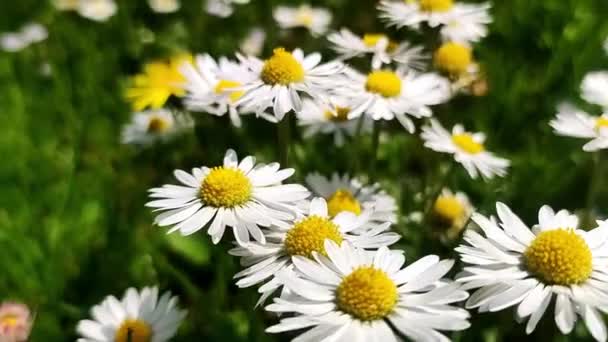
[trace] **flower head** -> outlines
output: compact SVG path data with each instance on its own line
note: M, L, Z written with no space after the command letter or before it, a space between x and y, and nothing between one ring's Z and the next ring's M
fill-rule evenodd
M240 56L241 63L256 75L255 79L245 83L242 88L246 92L235 105L242 105L245 111L252 111L258 114L262 113L268 108L272 108L273 114L280 121L286 113L292 110L299 112L302 108L301 94L305 93L314 98L321 98L325 97L328 89L337 84L336 76L340 75L344 66L338 62L332 62L324 64L319 64L321 60L321 54L314 53L305 57L302 51L298 49L290 52L282 48L278 48L273 50L273 55L264 61L251 56L247 57Z
M158 287L146 287L139 291L130 287L120 301L112 295L107 297L102 302L91 309L92 320L86 319L79 322L77 328L77 333L83 337L77 341L86 342L165 342L170 340L175 334L181 322L186 315L186 311L177 308L177 297L172 297L170 292L166 292L159 297Z
M466 245L456 248L467 265L457 279L468 289L479 288L466 303L466 308L478 308L483 312L496 312L515 305L519 321L527 319L526 334L533 332L553 298L555 298L555 321L561 333L570 334L577 319L577 314L581 316L594 338L599 341L606 341L606 328L599 311L607 312L608 296L608 269L605 262L608 243L608 227L606 222L598 221L599 227L588 231L578 229L578 218L564 209L556 213L549 206L543 206L539 211L537 224L531 230L505 204L497 203L496 208L500 220L499 224L479 214L473 214L473 221L479 225L484 235L469 230L465 234Z
M403 269L405 259L402 253L383 247L374 252L363 251L344 241L341 246L329 240L325 240L325 255L317 254L313 260L299 256L293 257L294 270L286 269L278 273L277 277L289 291L265 308L269 311L289 315L266 331L276 333L303 328L312 328L301 334L301 338L312 336L319 340L349 341L354 336L363 341L377 340L379 335L381 341L397 341L402 334L412 340L448 339L437 330L455 331L467 329L470 325L467 320L469 316L465 310L449 305L467 299L468 294L457 285L441 279L452 268L453 260L441 260L435 255L426 256Z
M298 7L277 6L273 12L273 16L280 27L286 29L298 27L303 27L307 29L314 35L320 35L326 32L332 20L332 15L330 11L324 8L317 7L313 8L306 4Z
M375 120L392 120L396 118L409 132L414 132L415 127L410 117L419 118L432 116L431 106L446 102L450 97L450 85L448 80L438 75L430 73L418 74L412 72L406 73L400 70L385 69L372 71L367 75L363 75L349 68L346 79L336 92L348 100L351 111L348 118L356 118L364 114Z
M333 49L340 54L342 59L348 59L368 54L372 54L372 68L377 69L381 68L383 64L389 64L394 61L408 68L419 70L424 68L428 57L420 46L413 46L406 42L399 43L392 40L387 36L383 34L368 33L360 37L343 28L340 32L329 34L328 39L333 45Z
M351 110L344 99L335 97L326 102L318 100L308 99L304 99L302 109L297 115L299 125L305 127L303 134L305 138L318 134L333 134L335 145L340 147L345 144L346 136L355 136L359 125L359 120L348 117ZM360 133L371 132L371 120L365 119L361 124Z
M565 103L558 106L558 112L555 119L551 120L550 124L556 134L564 136L568 136L578 138L588 139L591 140L583 146L583 150L587 152L592 152L608 148L608 113L598 116L593 116L582 110L577 108L570 104Z
M431 118L431 124L422 128L421 136L425 142L425 146L435 151L454 155L454 160L461 164L467 171L471 177L475 179L480 175L485 179L490 179L496 176L505 176L510 163L507 159L500 158L487 151L484 144L486 136L482 133L474 133L466 132L462 125L455 125L450 133L437 121Z
M0 306L0 341L13 342L26 342L30 334L32 323L32 319L30 311L26 305L20 303L10 302L3 302Z
M320 255L326 255L325 241L330 240L339 245L347 241L357 247L373 249L393 244L401 237L397 234L389 231L390 223L374 224L370 221L371 213L367 212L358 216L351 212L342 212L334 216L330 215L328 203L323 198L314 198L311 202L307 203L304 214L292 220L288 226L271 226L266 236L267 244L252 243L234 248L229 254L241 257L241 264L248 268L236 274L234 278L240 278L237 282L238 287L248 287L265 282L258 291L263 294L259 302L260 304L283 284L274 277L279 271L292 268L292 257L297 256L313 259Z
M194 122L190 116L186 114L174 114L164 108L157 110L149 110L142 112L134 113L130 123L124 126L121 137L122 144L130 144L146 146L158 142L166 141L183 132L190 129L194 126Z
M223 164L212 168L205 167L192 169L192 174L178 169L173 174L182 185L164 185L163 187L150 189L150 197L154 199L145 205L163 212L154 219L158 226L174 226L169 232L180 231L182 235L190 235L207 226L213 243L218 243L224 234L226 227L231 227L238 243L243 245L249 242L251 236L257 241L263 244L267 240L259 227L267 227L271 225L286 226L288 221L296 217L297 210L296 203L308 197L309 193L304 187L296 184L281 184L294 173L293 169L279 169L278 163L255 165L255 157L249 156L239 162L236 153L232 150L227 150Z
M189 55L177 55L168 60L158 61L152 62L145 65L143 73L137 75L132 78L132 85L126 91L126 98L131 102L135 111L140 111L149 107L153 109L158 109L164 106L170 96L182 97L185 93L184 85L185 79L180 71L180 67L185 63L189 63L192 57Z

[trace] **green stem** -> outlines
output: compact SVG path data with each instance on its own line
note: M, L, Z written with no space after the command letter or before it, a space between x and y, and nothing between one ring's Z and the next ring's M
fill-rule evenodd
M351 164L350 170L353 174L357 174L359 170L360 164L359 155L360 157L360 152L358 147L361 146L360 141L362 130L363 125L365 118L365 114L361 114L361 115L358 119L354 135L352 139L352 143L350 144L351 156Z
M369 173L370 183L373 183L375 180L377 165L378 154L379 144L380 128L381 122L373 122L372 145L372 153Z
M289 113L277 124L278 134L278 141L279 161L282 167L286 167L288 165L290 141L290 117Z
M428 222L430 218L432 209L436 199L439 195L447 182L448 178L453 166L453 162L451 162L444 168L440 167L437 178L436 187L431 191L429 200L427 202L424 213L424 221Z
M592 161L593 165L592 167L591 176L587 193L586 204L586 211L585 215L584 224L592 224L593 220L593 212L597 195L601 186L602 164L602 160L601 151L596 151L598 152L593 153Z

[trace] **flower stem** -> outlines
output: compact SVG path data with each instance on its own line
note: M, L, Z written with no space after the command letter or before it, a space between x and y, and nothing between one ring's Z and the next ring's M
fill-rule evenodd
M282 167L287 166L288 162L289 155L290 139L290 117L288 113L277 125L278 132L278 141L279 161Z
M369 174L370 181L372 184L375 180L377 165L378 154L379 144L380 128L381 122L373 122L372 143L372 154L371 158Z
M602 168L602 160L601 151L598 151L592 154L592 163L593 163L590 177L589 187L587 192L586 205L586 209L585 216L583 222L586 225L592 225L593 221L593 212L598 192L601 186Z

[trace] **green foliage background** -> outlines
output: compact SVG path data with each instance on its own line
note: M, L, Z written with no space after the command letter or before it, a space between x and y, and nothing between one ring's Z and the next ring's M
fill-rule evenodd
M50 29L49 39L17 53L0 53L0 299L17 299L28 303L37 312L32 341L74 341L76 321L88 316L88 308L109 294L121 295L127 287L157 284L178 294L190 313L175 341L284 341L290 336L267 336L262 330L276 320L261 310L252 310L257 297L254 289L237 290L231 277L239 268L237 260L227 255L228 241L213 247L204 232L186 239L151 225L153 216L144 206L147 188L172 181L172 169L217 164L227 147L234 147L241 155L254 154L266 162L277 159L274 125L246 118L244 130L234 130L225 118L197 116L196 132L168 144L141 151L119 144L120 127L129 119L129 107L121 97L127 75L137 72L145 61L180 51L209 52L213 55L232 55L247 30L258 24L269 32L266 53L275 45L320 50L331 57L324 38L314 39L302 30L281 34L269 16L276 4L296 4L300 1L258 0L238 8L232 18L220 19L203 14L201 0L182 0L182 9L177 14L161 15L151 12L144 1L118 0L119 12L106 23L95 23L71 13L56 12L51 5L39 0L0 1L0 31L15 31L27 21L38 20ZM494 23L489 36L475 50L487 73L491 91L484 98L461 97L438 109L436 114L446 126L461 121L469 128L489 133L488 147L514 161L508 177L487 183L470 180L460 167L453 167L445 180L451 188L467 191L480 212L491 214L495 200L505 201L531 224L541 204L573 210L592 209L595 215L605 216L606 187L604 170L599 170L600 182L590 187L592 155L581 152L581 141L554 136L547 124L560 100L578 101L578 87L585 72L608 67L608 59L600 46L608 34L608 2L601 0L505 0L493 2ZM375 177L400 200L402 215L422 210L431 199L428 191L439 184L439 170L449 163L448 157L423 150L419 138L408 135L399 127L386 125L382 134ZM298 169L297 180L313 169L328 173L335 170L368 175L367 162L373 156L370 137L348 144L344 150L333 148L328 137L305 141L295 137L289 165ZM569 340L557 333L551 319L545 319L535 334L525 338L524 327L515 323L511 310L496 314L474 315L472 329L452 336L460 341ZM330 8L335 15L333 28L346 26L357 32L382 30L372 0L331 0L311 2ZM426 225L404 224L403 219L397 228L404 236L401 244L410 260L430 252L453 258L452 248L435 241ZM570 340L590 339L580 323ZM51 65L52 73L46 77L39 72L44 63ZM417 39L412 33L390 31L396 36ZM142 43L144 37L154 37L154 42ZM422 192L423 202L413 201ZM360 161L353 170L353 157Z

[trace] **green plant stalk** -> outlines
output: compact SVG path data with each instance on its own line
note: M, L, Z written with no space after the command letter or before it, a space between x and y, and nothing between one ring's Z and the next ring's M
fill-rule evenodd
M290 137L291 132L290 127L290 112L277 124L278 142L278 154L279 162L283 168L288 165L289 159Z
M374 183L376 179L377 161L378 157L379 141L380 132L381 126L380 128L381 122L373 122L372 143L372 152L369 173L370 183Z
M593 212L598 193L601 187L602 169L602 158L601 151L596 151L592 156L592 163L591 178L589 183L589 187L587 192L585 216L582 223L592 225L593 221Z

